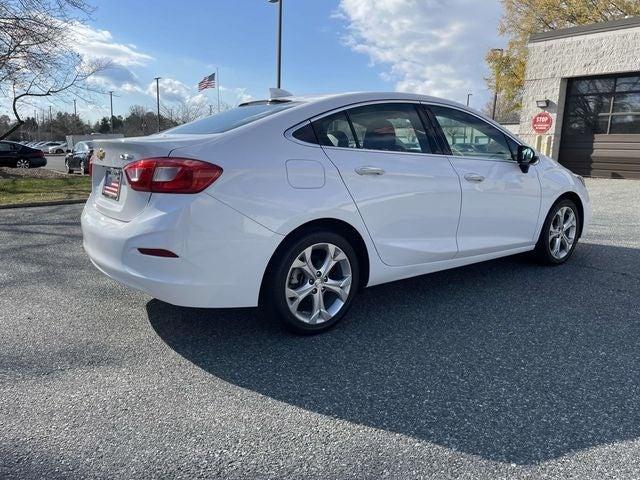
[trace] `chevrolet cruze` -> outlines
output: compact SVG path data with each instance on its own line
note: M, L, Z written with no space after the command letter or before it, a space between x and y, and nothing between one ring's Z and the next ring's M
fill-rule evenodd
M364 287L529 251L542 263L559 266L570 258L590 216L589 198L583 179L527 146L496 123L459 104L437 98L405 93L356 93L302 98L280 92L268 100L249 102L232 109L149 137L96 141L93 163L92 192L82 214L84 247L95 266L110 277L168 303L184 306L221 308L257 306L298 333L316 333L330 328L346 314L357 292Z

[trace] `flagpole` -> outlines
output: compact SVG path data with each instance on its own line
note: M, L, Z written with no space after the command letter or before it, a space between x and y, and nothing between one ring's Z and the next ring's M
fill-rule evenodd
M220 84L219 73L219 69L220 68L216 67L216 79L217 99L217 105L218 113L220 113Z

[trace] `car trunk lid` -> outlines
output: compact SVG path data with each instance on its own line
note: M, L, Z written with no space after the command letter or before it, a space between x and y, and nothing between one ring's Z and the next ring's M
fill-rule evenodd
M202 135L180 135L165 136L159 136L101 140L94 141L92 164L92 200L97 211L107 216L122 221L130 221L143 211L149 201L151 193L136 191L129 187L123 168L129 163L146 158L163 157L168 157L174 149L205 141ZM105 188L105 180L109 182Z

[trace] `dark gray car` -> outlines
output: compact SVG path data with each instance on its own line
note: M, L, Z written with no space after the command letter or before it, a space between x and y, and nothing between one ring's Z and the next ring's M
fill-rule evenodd
M68 154L65 159L65 166L68 174L69 173L79 172L81 174L89 174L91 170L90 160L93 153L93 142L87 141L75 143L73 151Z

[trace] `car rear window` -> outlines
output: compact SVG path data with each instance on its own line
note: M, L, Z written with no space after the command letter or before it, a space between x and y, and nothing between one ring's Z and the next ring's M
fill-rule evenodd
M263 104L256 104L241 106L170 129L164 132L170 134L207 134L222 133L238 127L242 126L287 109L299 104L298 102L285 102L287 103Z

